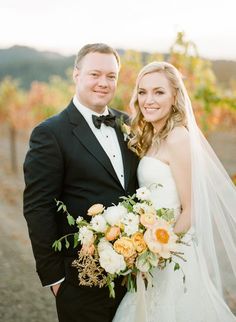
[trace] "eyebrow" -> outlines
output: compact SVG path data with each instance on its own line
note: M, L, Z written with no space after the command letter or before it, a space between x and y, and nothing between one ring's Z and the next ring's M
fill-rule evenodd
M154 88L152 89L154 90L161 89L165 90L164 89L163 87L156 87ZM144 90L146 89L143 88L140 87L137 89L141 90L139 89Z
M100 73L103 71L95 69L87 70L90 72L96 72ZM107 72L107 74L112 74L117 75L117 73L115 72Z

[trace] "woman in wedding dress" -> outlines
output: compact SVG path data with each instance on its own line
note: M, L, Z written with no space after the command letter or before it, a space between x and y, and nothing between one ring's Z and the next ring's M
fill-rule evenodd
M236 255L235 239L236 225L236 190L232 182L196 124L190 101L180 74L174 66L165 62L154 62L144 67L139 73L130 106L136 111L132 123L132 128L134 136L129 143L130 148L134 150L140 158L138 170L138 178L140 187L145 186L151 189L152 201L157 208L173 208L175 212L175 222L173 229L176 234L185 233L184 240L189 245L180 245L186 262L179 260L180 270L174 271L174 264L170 264L164 270L154 269L152 273L153 278L147 289L139 287L136 293L127 293L120 304L113 322L232 322L236 319L224 300L224 290L227 285L233 283L231 291L235 292ZM183 272L185 276L185 283L183 283Z

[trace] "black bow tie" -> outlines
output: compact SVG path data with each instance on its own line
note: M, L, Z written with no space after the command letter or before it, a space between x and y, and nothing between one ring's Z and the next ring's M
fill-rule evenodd
M100 129L101 125L101 123L103 123L107 126L110 126L114 128L115 126L115 122L116 116L109 113L108 115L102 115L100 116L92 115L92 119L94 124L96 128Z

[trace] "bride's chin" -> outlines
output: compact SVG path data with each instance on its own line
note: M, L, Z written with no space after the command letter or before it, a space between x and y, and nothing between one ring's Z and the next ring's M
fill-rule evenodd
M145 116L145 121L151 123L158 121L157 120L157 119L153 117L147 116L146 118Z

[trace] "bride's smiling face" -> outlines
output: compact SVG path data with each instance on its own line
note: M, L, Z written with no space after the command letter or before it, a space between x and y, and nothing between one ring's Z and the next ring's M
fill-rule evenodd
M163 72L153 72L143 76L139 82L138 91L138 103L142 113L146 121L152 123L154 127L163 124L169 116L171 112L174 101L173 89L172 88L169 81Z

